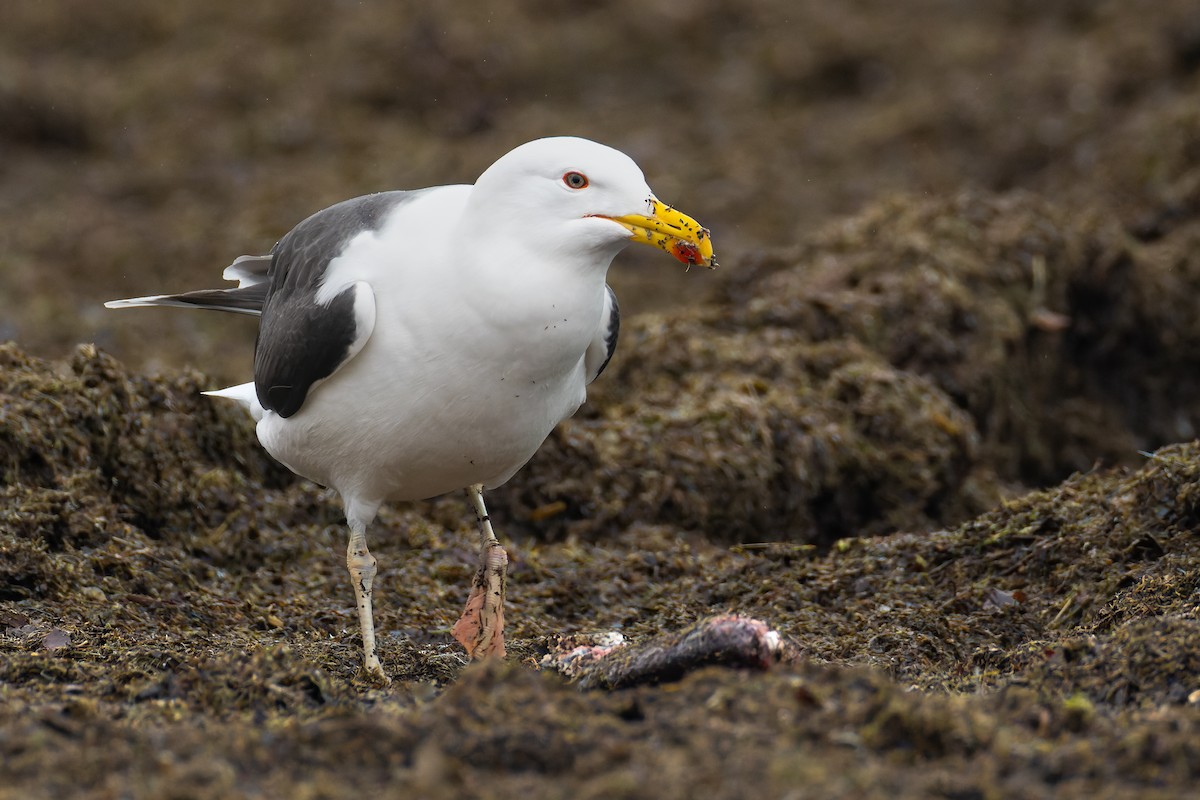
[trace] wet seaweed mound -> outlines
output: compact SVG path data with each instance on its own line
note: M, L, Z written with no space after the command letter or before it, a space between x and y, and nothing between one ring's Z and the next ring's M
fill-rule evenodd
M459 497L384 511L370 536L382 567L376 602L382 661L397 683L384 691L355 682L359 642L341 557L345 536L335 498L270 462L241 411L198 395L210 382L193 372L149 378L84 345L66 362L39 361L9 344L0 350L0 447L5 505L0 521L0 753L17 781L63 792L117 770L150 795L176 783L201 796L399 787L434 796L567 780L586 796L633 795L660 780L731 798L749 783L775 791L798 783L852 796L864 771L913 795L985 796L997 786L1023 795L1052 784L1075 792L1181 786L1200 778L1196 591L1200 565L1200 449L1194 443L1135 453L1192 423L1187 381L1163 381L1192 367L1191 328L1167 329L1191 273L1122 238L1112 217L1077 220L1030 194L966 195L946 200L889 199L759 262L713 306L631 320L620 352L583 415L565 424L524 472L493 496L509 539L512 664L468 667L447 633L473 570L473 529ZM677 671L669 688L620 680L621 691L583 691L533 667L562 634L617 630L637 644L717 612L758 618L778 631L790 656L765 674L718 668ZM1092 468L1036 492L1021 486L1073 468L1080 453L1104 454L1137 467ZM694 754L716 752L727 758L697 768ZM104 755L80 762L77 754L101 741ZM169 771L148 754L171 751Z
M6 4L0 38L0 342L0 408L0 797L361 798L366 796L583 798L768 797L1027 798L1192 797L1200 783L1200 314L1200 21L1194 0L1029 2L1025 0L799 3L783 0L611 0L588 4L243 3L58 2ZM490 503L510 555L509 662L468 665L449 634L474 570L476 530L459 496L384 509L368 535L380 567L375 596L380 658L395 682L387 690L360 680L358 627L343 559L346 535L337 499L270 461L241 411L198 394L245 377L254 321L183 313L106 314L99 303L112 297L208 286L237 253L262 251L313 210L367 191L466 181L518 142L567 131L610 143L634 155L659 193L713 227L723 269L692 275L624 253L610 275L627 313L617 354L584 407ZM714 659L622 672L652 648L665 653L714 618L777 631L782 661ZM616 642L631 642L588 688L548 669L563 642Z
M768 255L739 273L722 304L686 313L635 320L609 370L593 388L599 410L565 424L516 482L520 515L551 533L593 531L646 518L668 521L728 540L790 539L825 544L842 537L938 527L959 521L994 504L1005 485L1042 486L1098 464L1134 463L1137 452L1191 437L1200 421L1194 399L1200 392L1200 323L1190 307L1200 288L1200 260L1181 262L1138 246L1114 217L1098 212L1079 216L1030 193L966 194L944 199L892 198L823 229L796 248Z

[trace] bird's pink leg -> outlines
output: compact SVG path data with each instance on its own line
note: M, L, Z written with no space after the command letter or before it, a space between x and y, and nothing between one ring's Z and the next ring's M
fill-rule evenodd
M481 561L464 612L452 630L452 636L463 645L471 659L480 659L490 656L505 658L505 651L503 635L504 621L504 600L508 559L507 553L496 538L483 500L481 484L468 487L467 492L479 519L481 534Z
M377 656L372 604L373 583L377 570L377 561L367 547L365 536L365 526L359 520L351 519L351 534L347 549L347 567L350 574L355 594L364 651L364 671L371 677L384 683L391 683L384 671Z

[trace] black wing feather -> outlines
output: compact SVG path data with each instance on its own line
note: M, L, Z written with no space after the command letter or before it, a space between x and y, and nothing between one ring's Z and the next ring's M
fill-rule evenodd
M387 192L352 199L323 210L303 221L275 245L270 272L270 287L265 298L255 351L254 373L257 396L262 406L287 418L300 410L313 384L331 375L352 355L351 348L356 339L355 294L350 286L327 304L318 304L316 297L329 263L342 253L353 238L364 231L375 230L396 206L413 198L417 192Z
M606 368L616 350L620 325L620 310L617 297L611 287L606 284L606 288L611 304L611 313L609 321L609 327L605 335L606 355L592 380L598 378Z
M164 300L163 305L192 306L200 309L224 311L256 315L260 313L264 305L269 289L267 283L227 289L199 290L170 296Z
M350 286L324 307L293 291L277 293L268 298L260 324L255 350L254 371L256 390L260 404L286 418L296 413L302 406L312 385L332 374L348 357L357 334L354 308L354 291Z

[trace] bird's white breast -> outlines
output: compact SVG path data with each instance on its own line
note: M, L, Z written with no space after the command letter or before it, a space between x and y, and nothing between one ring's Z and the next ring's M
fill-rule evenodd
M376 303L375 329L361 352L328 380L313 389L300 411L287 420L269 412L258 425L259 438L270 453L296 471L349 495L372 501L430 497L477 483L493 486L506 480L530 458L556 424L575 412L586 396L584 354L599 326L605 298L604 274L567 270L501 243L473 252L459 252L449 224L461 210L467 187L445 187L399 209L380 231L359 236L331 266L325 286L365 280L373 287Z

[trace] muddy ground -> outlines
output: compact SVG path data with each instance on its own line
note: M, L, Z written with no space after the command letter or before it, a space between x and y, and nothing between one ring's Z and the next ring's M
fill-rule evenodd
M0 41L0 336L0 538L0 797L351 797L381 791L409 797L1180 797L1194 795L1200 772L1200 318L1200 17L1195 2L639 2L611 0L581 8L528 0L499 13L481 5L63 2L5 6ZM468 666L448 635L474 570L476 532L460 496L384 510L370 537L381 566L376 611L388 689L363 682L337 502L268 459L246 418L197 393L247 374L254 321L179 312L105 313L99 303L113 297L211 285L234 255L264 251L298 219L335 200L369 191L467 180L517 142L562 131L598 138L634 154L657 192L713 228L722 270L684 274L650 252L624 254L611 277L628 315L617 355L586 406L491 503L511 557L508 663ZM787 644L782 661L766 671L699 666L676 680L609 691L583 688L537 664L562 634L620 631L636 646L729 611L766 621Z

